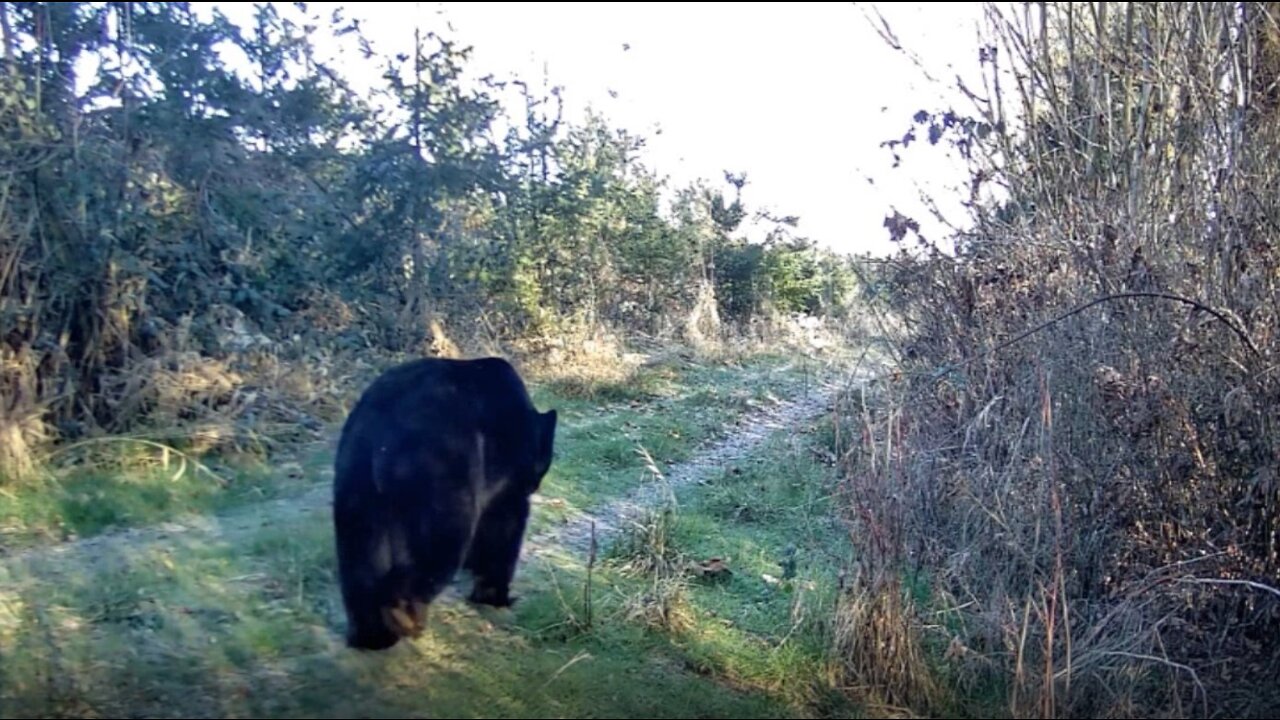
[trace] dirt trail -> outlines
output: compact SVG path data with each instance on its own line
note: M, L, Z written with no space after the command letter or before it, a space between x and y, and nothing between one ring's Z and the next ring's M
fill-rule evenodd
M809 388L806 396L789 400L775 399L770 403L737 419L737 429L697 450L692 458L673 467L666 473L647 482L624 496L614 499L591 511L577 514L567 522L529 538L523 548L523 556L541 555L553 550L584 556L589 550L593 520L598 544L610 537L629 522L640 518L645 511L658 505L665 494L685 485L701 481L713 473L747 456L772 434L793 429L805 421L827 410L837 385L832 384L818 384Z
M23 550L0 558L0 567L24 565L43 574L56 573L64 567L90 568L150 547L215 543L235 546L266 526L287 526L314 516L314 522L329 522L331 487L327 480L299 495L251 504L224 513L184 516L156 525L111 532L97 536ZM647 482L635 490L586 513L578 513L563 524L527 538L522 555L543 555L552 550L582 556L588 549L593 519L599 543L657 501L668 490L699 480L718 469L745 456L771 434L792 428L828 408L835 385L814 383L799 399L778 399L737 419L737 428L699 448L690 459L671 468L659 482Z

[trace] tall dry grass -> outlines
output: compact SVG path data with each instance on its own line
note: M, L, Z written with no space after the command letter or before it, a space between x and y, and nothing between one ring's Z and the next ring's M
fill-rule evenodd
M873 689L877 699L919 712L1024 717L1274 717L1280 703L1280 371L1280 242L1280 8L1277 3L1042 3L986 7L991 42L979 53L987 85L969 89L975 112L918 115L930 136L968 153L973 179L972 229L951 252L919 238L922 252L897 258L886 273L894 288L892 309L908 330L897 344L901 372L864 394L846 395L836 413L850 529L862 550L840 610L851 618L840 643L851 685ZM1000 188L1001 201L983 199L990 187Z

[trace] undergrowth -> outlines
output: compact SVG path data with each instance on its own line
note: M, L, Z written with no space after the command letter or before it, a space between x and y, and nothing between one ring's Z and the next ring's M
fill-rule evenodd
M887 264L888 310L901 319L897 372L869 390L842 398L835 449L842 471L845 523L861 548L839 611L845 623L836 646L856 694L918 714L977 717L1274 717L1280 705L1280 483L1280 376L1274 371L1280 346L1280 257L1277 253L1277 116L1272 83L1280 52L1275 4L1152 3L1104 4L1043 3L1016 8L987 3L988 43L979 55L983 87L970 94L973 110L920 111L903 146L918 132L961 153L971 168L970 227L948 247L902 216L887 224L918 247Z

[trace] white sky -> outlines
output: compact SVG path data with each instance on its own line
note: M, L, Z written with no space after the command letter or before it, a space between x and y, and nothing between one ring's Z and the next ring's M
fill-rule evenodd
M917 199L924 183L954 221L961 221L955 185L964 178L946 160L942 147L911 146L897 170L880 142L903 134L914 111L944 109L958 71L977 88L977 25L982 3L877 3L903 44L919 55L942 84L931 84L904 56L886 46L854 3L363 3L346 4L346 16L363 18L363 31L381 53L408 52L412 47L415 24L473 46L474 71L506 77L513 73L538 87L545 67L550 83L563 85L571 119L589 104L617 124L648 138L647 164L677 187L699 176L720 184L723 170L748 173L747 205L800 216L800 232L840 251L892 251L881 221L893 205L931 226ZM376 77L377 67L363 72L352 54L342 70L349 78ZM248 3L216 3L234 20L251 17ZM325 16L339 3L310 3Z

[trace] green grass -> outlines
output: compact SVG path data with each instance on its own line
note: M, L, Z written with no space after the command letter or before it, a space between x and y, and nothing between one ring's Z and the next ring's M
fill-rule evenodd
M684 669L680 654L652 640L634 644L637 634L624 628L565 641L550 640L538 627L557 608L541 592L546 581L535 568L525 583L531 601L512 616L495 620L460 603L436 606L430 632L417 642L377 656L350 652L337 646L342 628L327 527L314 525L266 530L248 547L157 548L95 566L64 568L56 585L35 574L4 577L6 613L0 627L3 668L0 693L5 716L372 717L589 717L789 717L784 705L766 696L740 693Z
M850 711L828 685L829 620L834 604L839 568L846 565L851 548L833 520L833 473L812 455L813 437L777 434L744 462L726 469L706 484L677 493L677 503L667 542L672 551L692 563L720 559L732 574L719 580L695 579L688 582L686 599L691 620L677 636L684 650L697 665L740 686L758 688L813 712L838 708L843 718Z
M435 605L427 635L384 654L363 654L345 650L330 526L323 512L261 527L246 536L176 535L143 545L107 545L95 553L0 560L0 716L373 717L853 717L826 682L826 626L839 558L848 550L827 520L833 481L809 449L812 435L791 431L764 445L755 456L681 492L668 540L681 561L725 558L734 575L722 583L638 571L624 562L653 551L642 543L593 566L588 623L583 558L552 556L522 565L514 592L522 599L512 611L481 611L456 601ZM667 373L661 391L599 410L591 400L556 398L546 387L535 388L540 408L558 404L565 416L559 459L544 491L553 502L535 508L535 526L550 524L569 507L587 507L629 490L642 476L643 461L633 450L642 445L662 464L677 462L755 400L797 389L797 374L774 362L746 367L685 366ZM152 509L129 517L163 517L166 508L234 505L234 485L215 501L205 495L162 502L128 501ZM267 487L307 486L315 480L256 480ZM672 622L650 622L654 605L672 609ZM253 496L248 480L239 492Z
M29 547L46 542L91 537L111 530L150 525L184 514L202 514L227 510L246 504L287 496L313 486L325 474L330 458L326 447L300 449L297 458L268 464L253 458L223 459L219 462L183 460L173 454L165 465L155 447L147 446L145 454L121 441L125 448L113 457L114 470L100 464L90 469L76 468L45 481L0 492L0 537L7 548Z
M117 529L151 525L181 515L226 511L248 503L295 495L329 479L330 442L339 430L335 425L323 442L296 451L293 458L264 460L247 454L238 458L186 458L172 451L165 460L159 445L125 439L110 439L92 446L94 462L75 465L46 481L0 490L0 544L11 549L92 536ZM557 394L555 385L530 380L531 392L539 408L558 408L561 419L557 445L574 449L559 458L543 489L553 511L547 520L587 507L636 483L642 463L635 450L642 444L660 463L678 462L732 417L749 409L748 402L772 393L785 394L802 382L801 371L779 356L759 356L741 367L726 365L671 364L640 368L627 383L611 383L602 393L609 401L588 393Z
M593 400L557 397L545 386L536 386L532 392L539 408L557 407L561 418L557 438L558 456L541 489L545 512L534 517L532 531L538 532L574 513L631 490L648 477L642 448L663 470L690 457L699 444L721 433L733 418L751 411L754 405L773 397L785 397L799 391L804 381L803 369L778 357L760 357L744 367L691 364L642 369L639 375L661 375L663 382L638 380L637 387L653 388L661 385L662 390L600 409Z

